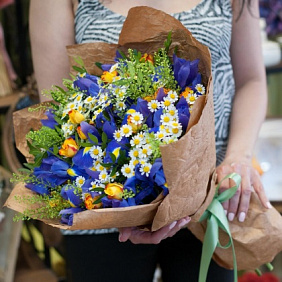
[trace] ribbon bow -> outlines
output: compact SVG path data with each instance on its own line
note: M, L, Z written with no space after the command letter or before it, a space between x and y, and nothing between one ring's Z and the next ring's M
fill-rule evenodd
M201 259L199 278L198 282L205 282L210 262L213 254L216 247L219 247L225 249L232 247L234 276L234 281L237 281L237 266L234 246L231 233L229 227L228 221L221 203L226 201L233 197L239 186L241 182L241 176L235 173L229 174L217 185L215 195L212 201L206 210L201 217L199 221L207 220L207 227L204 238L203 243ZM227 179L227 178L231 179L235 182L234 186L220 194L219 195L218 190L223 180ZM219 227L229 235L229 240L226 245L222 246L219 241Z

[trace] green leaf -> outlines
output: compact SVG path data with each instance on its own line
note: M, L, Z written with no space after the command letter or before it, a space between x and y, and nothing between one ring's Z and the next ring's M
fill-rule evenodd
M117 162L116 161L116 156L112 153L110 151L110 156L112 160L113 163Z
M95 145L98 145L99 141L98 143L98 138L94 135L90 133L88 133L88 137L89 137L91 141L93 141Z
M81 57L80 56L76 56L78 57L73 58L77 64L84 68L85 68L84 62L83 61Z
M114 163L101 163L100 165L106 168L111 168L113 164Z
M116 174L117 170L118 167L117 166L113 167L113 168L110 174L110 177L112 177Z
M93 203L94 205L100 203L101 203L101 199L106 195L104 194L103 194L97 198Z
M85 69L81 68L77 66L72 66L74 70L75 70L80 73L85 73Z
M94 145L92 143L88 142L79 142L79 144L78 142L79 146L84 147L91 147Z
M104 192L104 188L100 187L96 187L96 188L91 189L91 191L100 192Z
M102 63L98 62L95 63L95 64L98 68L102 70Z
M53 148L53 153L56 155L58 155L59 150L57 145L54 145Z
M66 91L62 88L56 85L54 86L63 93L66 94Z
M108 140L107 134L104 132L102 134L102 140L103 144L106 144Z

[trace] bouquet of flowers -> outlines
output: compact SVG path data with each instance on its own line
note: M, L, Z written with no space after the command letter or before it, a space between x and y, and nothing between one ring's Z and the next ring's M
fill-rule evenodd
M68 51L74 70L72 80L63 80L67 90L57 87L48 91L55 102L37 106L35 111L24 110L15 113L14 118L17 146L29 160L28 168L14 178L24 183L16 186L8 201L7 205L29 217L37 218L57 227L69 229L85 229L115 227L136 226L152 224L151 229L155 230L183 216L194 215L196 219L205 209L213 194L214 184L213 173L215 164L214 125L211 85L210 55L208 49L194 39L189 31L173 18L167 15L166 26L162 22L160 12L146 7L146 13L151 12L158 15L149 15L150 19L154 18L155 22L150 22L150 30L143 24L136 25L136 17L139 13L130 12L124 24L118 45L102 43L91 43L69 46ZM28 143L22 136L27 132ZM146 19L142 17L139 22L145 23Z

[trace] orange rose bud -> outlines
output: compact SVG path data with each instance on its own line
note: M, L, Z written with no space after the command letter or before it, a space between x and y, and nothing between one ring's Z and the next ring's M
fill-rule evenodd
M83 116L79 111L75 110L72 110L68 112L70 121L74 124L79 124L83 121L85 120L84 114Z
M123 191L123 185L119 183L108 183L105 188L104 191L108 196L109 199L115 199L120 200L122 199Z
M149 55L146 53L141 57L140 62L144 61L142 60L150 62L152 64L154 64L154 59L152 55L150 53Z
M84 140L88 139L87 138L87 136L82 132L81 127L82 126L78 126L77 128L77 132L80 138Z
M86 209L90 210L91 209L97 209L102 207L102 202L97 204L94 204L94 203L98 198L100 196L95 196L93 199L91 195L87 193L85 196L84 204L85 204Z
M77 152L78 150L78 146L73 138L69 138L64 141L64 142L61 149L59 150L59 154L63 156L69 157L73 157Z

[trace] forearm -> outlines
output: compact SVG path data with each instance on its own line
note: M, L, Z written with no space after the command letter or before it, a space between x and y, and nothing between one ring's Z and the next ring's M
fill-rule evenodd
M33 64L41 101L48 100L51 98L42 96L41 93L43 89L50 89L54 85L62 86L62 78L68 78L70 70L66 47L68 45L74 44L74 28L72 2L69 0L43 0L45 1L32 0L30 6L30 33L32 53Z
M255 81L255 79L251 80L237 90L234 100L232 114L231 118L229 139L226 156L226 159L229 159L233 162L239 159L239 160L246 159L246 161L251 160L256 141L261 125L265 118L267 106L267 95L265 79L263 76Z

